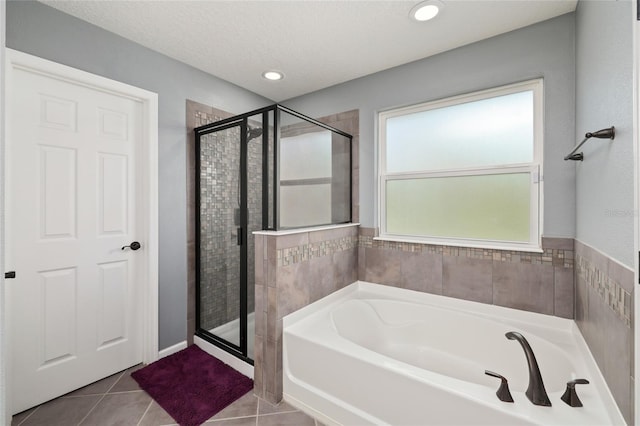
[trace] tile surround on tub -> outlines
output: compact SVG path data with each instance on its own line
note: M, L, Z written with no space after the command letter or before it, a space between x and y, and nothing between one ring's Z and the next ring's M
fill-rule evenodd
M280 249L277 250L277 266L286 266L318 258L326 257L335 253L357 248L358 242L358 238L356 234L355 236L348 236L326 241L321 241L314 243L305 244L300 246Z
M625 418L630 422L633 406L633 350L633 271L600 254L595 250L569 238L543 238L543 253L538 253L428 245L415 243L374 240L375 228L353 228L351 233L335 235L346 230L312 232L304 236L280 235L263 235L261 253L265 261L256 263L257 267L266 268L256 276L268 278L270 288L266 284L255 288L270 292L269 310L263 318L268 325L260 338L267 353L256 358L270 360L263 366L254 391L275 403L281 395L281 357L282 316L316 300L353 281L360 280L477 301L568 318L575 318ZM351 264L352 275L345 284L336 283L337 277L342 277ZM341 273L329 272L338 268L341 264Z
M554 316L554 269L552 265L546 264L529 264L523 263L511 264L503 262L494 262L493 267L493 304L529 311L542 313Z
M442 265L443 295L456 298L491 304L493 300L493 281L492 260L480 257L452 256L443 256Z
M309 229L294 233L262 232L255 233L256 271L256 292L257 308L263 312L256 312L256 340L261 343L256 349L254 377L254 393L274 403L279 402L282 396L282 317L323 297L357 280L358 256L358 227L356 223L349 226L340 226Z
M634 283L634 271L577 239L575 245L576 258L575 313L575 320L589 348L601 371L614 398L627 422L633 425L634 411L634 325L633 321L634 311L633 299Z
M543 249L541 253L535 252L459 247L408 242L402 242L376 239L376 228L359 228L359 279L382 284L414 289L447 296L559 316L565 318L573 318L574 304L573 299L574 239L542 237ZM416 274L415 260L417 255L428 256L429 269ZM408 283L410 275L416 282Z
M601 298L603 303L612 310L627 327L631 327L631 292L626 291L621 283L616 281L605 272L601 270L593 263L582 256L578 255L576 261L576 272L579 278L585 281L594 291Z
M531 264L543 264L573 268L574 258L573 245L568 246L567 241L572 243L572 239L562 238L543 238L543 252L539 253L517 251L450 246L442 245L433 245L421 243L391 241L375 239L372 233L376 233L374 228L361 228L359 244L366 248L379 248L407 252L423 252L439 254L446 256L464 257L503 262Z
M277 267L292 265L341 251L358 249L358 279L454 297L568 318L574 318L574 291L573 280L574 260L573 239L543 237L543 252L537 253L503 250L456 247L374 239L376 230L372 228L359 228L358 235L331 239L330 233L340 232L339 230L310 233L308 240L305 234L283 236L277 240L275 254ZM314 238L320 239L316 242L310 242Z

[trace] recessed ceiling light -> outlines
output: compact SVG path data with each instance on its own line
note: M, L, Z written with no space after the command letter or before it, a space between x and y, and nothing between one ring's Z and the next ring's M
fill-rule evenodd
M427 0L429 1L424 1L416 5L411 9L410 13L410 17L417 21L421 21L421 22L430 20L434 18L444 6L444 4L437 0Z
M263 78L274 81L280 80L284 78L284 74L283 73L279 71L271 70L272 71L267 71L262 74Z

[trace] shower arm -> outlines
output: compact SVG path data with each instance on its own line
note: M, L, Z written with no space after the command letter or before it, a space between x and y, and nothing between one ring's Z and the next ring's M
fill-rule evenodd
M615 136L615 128L616 127L612 126L609 128L602 129L595 132L589 132L585 134L585 138L578 144L574 147L570 153L564 157L564 160L583 161L584 157L583 152L577 153L575 152L588 140L593 137L601 139L609 139L613 140Z

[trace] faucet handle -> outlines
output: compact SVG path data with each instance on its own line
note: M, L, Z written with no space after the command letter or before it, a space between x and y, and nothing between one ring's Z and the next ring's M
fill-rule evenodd
M564 394L561 396L561 400L572 407L582 407L583 405L578 396L575 390L575 384L589 384L589 381L585 379L575 379L567 382L567 387Z
M493 377L501 379L501 383L499 388L496 393L499 399L504 402L514 402L511 394L509 390L508 383L507 379L503 376L497 373L485 369L485 374Z

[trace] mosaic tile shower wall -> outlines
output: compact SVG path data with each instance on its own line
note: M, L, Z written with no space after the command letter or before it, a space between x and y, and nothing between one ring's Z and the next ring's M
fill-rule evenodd
M201 225L201 285L200 292L201 326L209 330L233 320L239 317L240 248L237 244L237 230L239 226L240 214L239 182L240 136L238 126L204 136L201 140L200 158L201 164L201 201L200 205ZM248 142L248 220L249 228L247 265L254 265L254 240L250 231L262 229L262 138L255 138ZM250 266L247 271L248 291L248 313L253 312L255 296L254 288L255 278L255 270ZM201 126L221 119L222 117L196 110L196 125Z
M201 185L200 202L201 233L200 244L201 318L201 326L210 330L239 316L239 291L240 253L236 234L232 232L239 224L236 220L236 212L239 208L239 183L238 168L240 153L238 128L232 128L227 130L210 134L202 137L200 154L201 170L200 181Z

